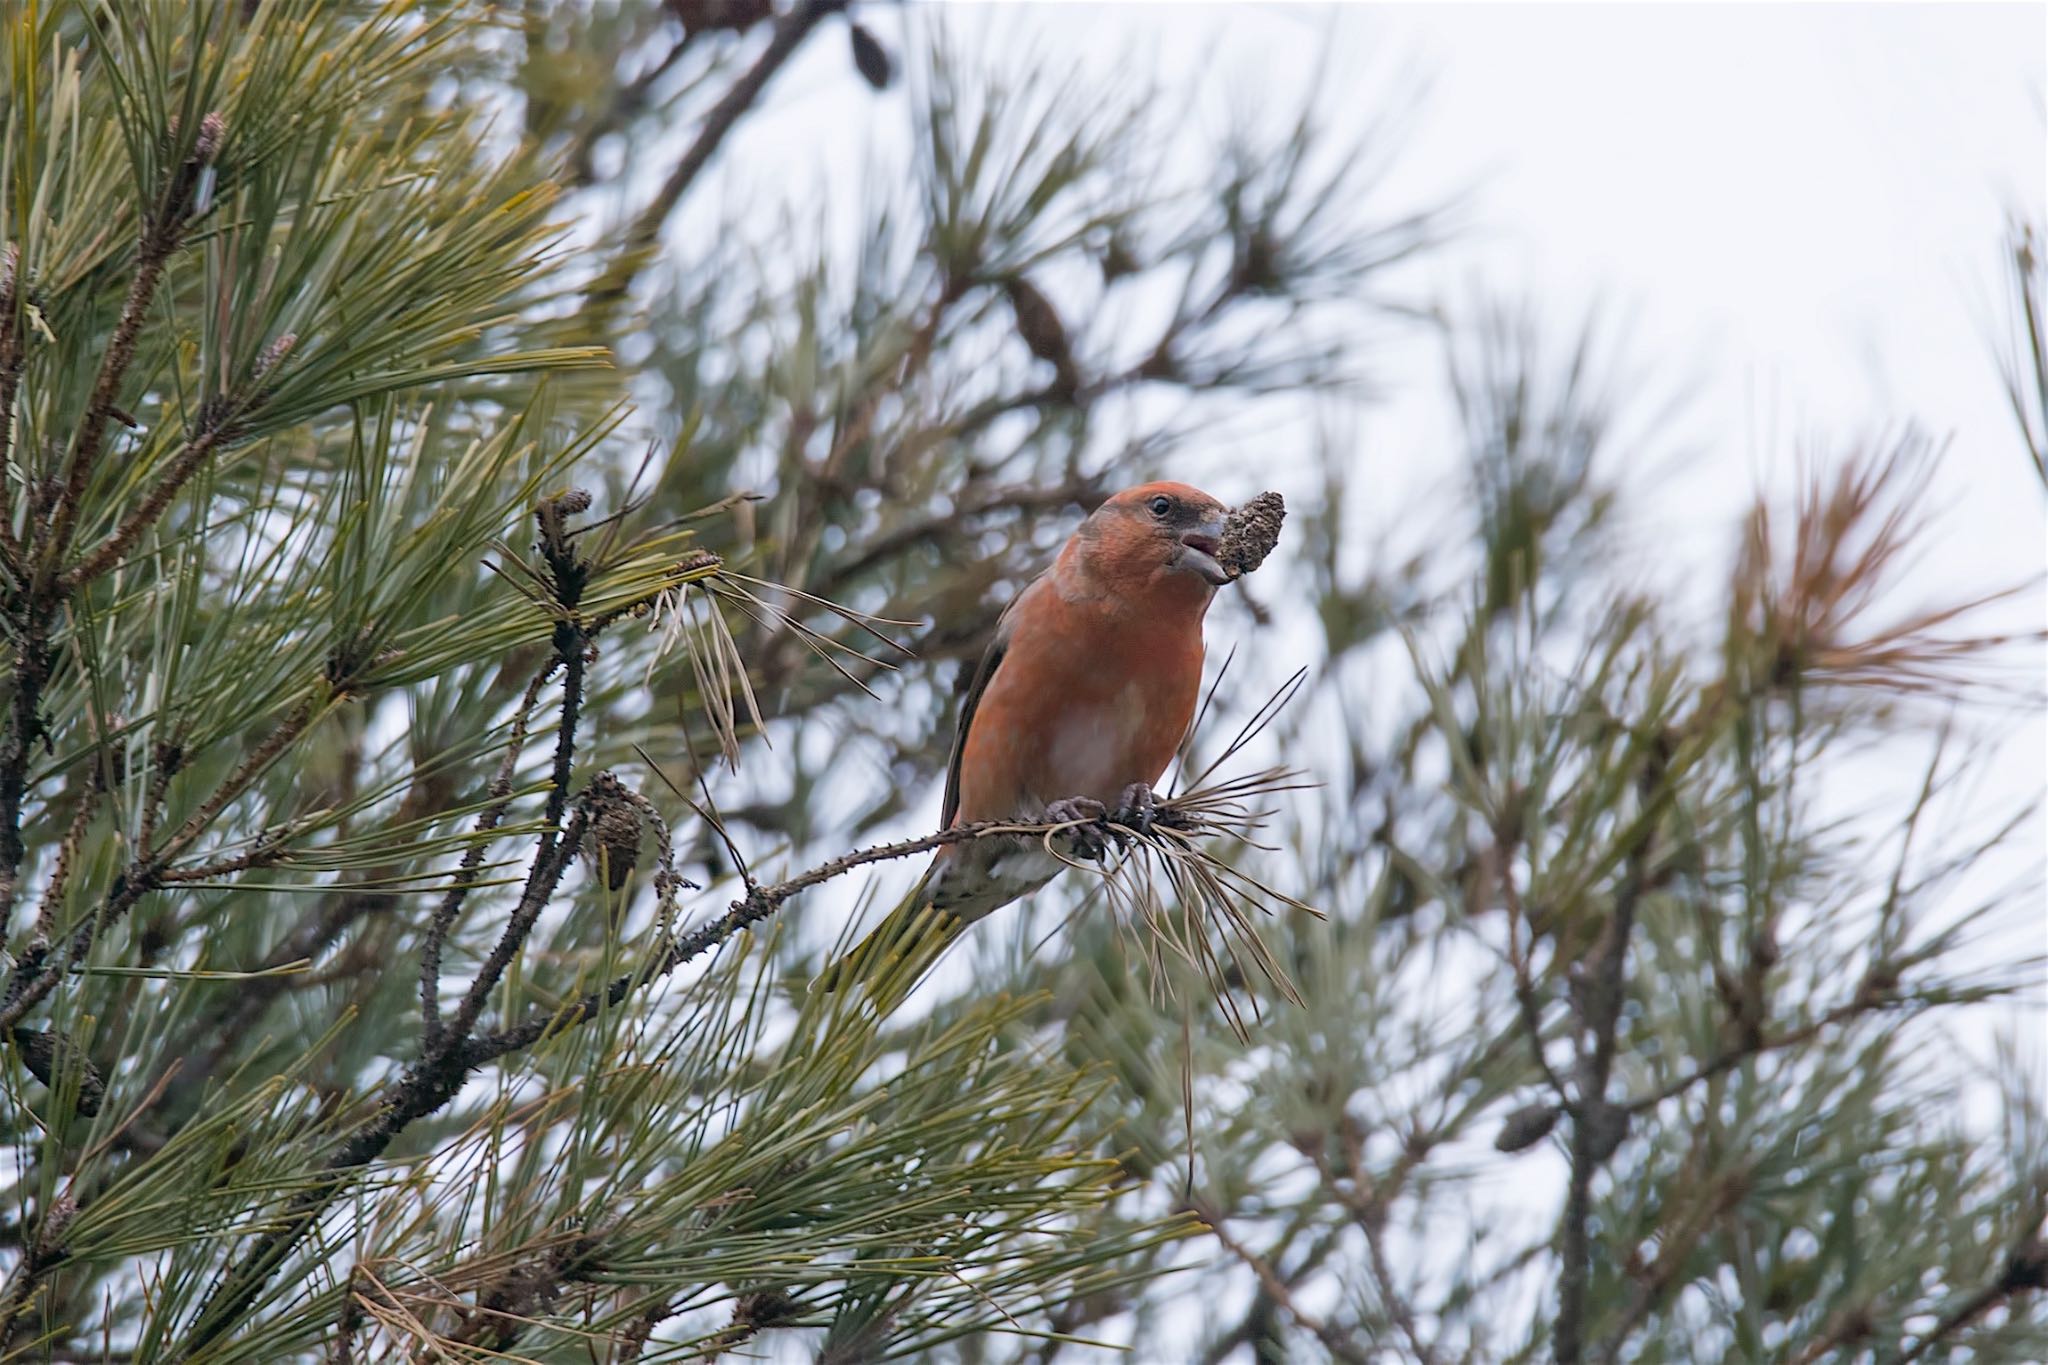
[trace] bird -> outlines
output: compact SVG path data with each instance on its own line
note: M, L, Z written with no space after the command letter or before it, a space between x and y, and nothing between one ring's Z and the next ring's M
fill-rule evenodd
M993 821L1056 824L1092 821L1115 809L1143 821L1155 808L1154 789L1191 726L1199 696L1204 656L1203 621L1217 588L1234 577L1220 561L1229 511L1217 498L1184 483L1159 480L1109 496L1073 533L1050 564L1004 610L959 709L941 813L942 829ZM920 881L880 925L817 980L822 991L862 981L871 997L900 998L970 924L1045 885L1067 863L1041 841L980 837L940 847ZM1076 851L1092 852L1084 835Z

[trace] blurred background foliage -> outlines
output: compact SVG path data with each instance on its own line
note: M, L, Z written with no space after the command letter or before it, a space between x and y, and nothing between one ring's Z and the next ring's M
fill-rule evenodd
M1458 203L1402 203L1386 189L1400 118L1339 137L1299 102L1218 122L1137 70L1112 86L1019 52L965 50L936 11L803 0L568 2L9 3L0 185L0 432L6 441L0 845L6 924L6 1359L1077 1360L1123 1344L1143 1360L2036 1360L2048 1353L2048 1130L2017 1020L2039 1026L2038 869L2000 854L2038 811L1976 812L1968 778L2014 706L2039 706L2039 643L1995 624L2014 582L1934 603L1906 591L1940 447L1920 431L1848 432L1703 562L1646 583L1615 554L1665 439L1664 389L1577 300L1416 299L1404 269L1459 229ZM959 691L1004 604L1108 490L1176 473L1235 501L1278 482L1294 503L1280 555L1211 614L1213 697L1181 774L1291 764L1316 784L1267 795L1264 828L1208 852L1306 904L1261 925L1297 996L1227 972L1243 1033L1195 963L1147 950L1117 889L1080 873L982 926L902 1012L885 1019L803 989L822 957L914 870L882 861L788 898L774 881L878 839L924 834ZM776 79L798 53L838 45L909 151L866 172L858 202L727 203L718 189L733 130L798 96ZM1457 473L1376 525L1360 514L1387 459L1302 409L1370 401L1382 346L1436 351L1455 446L1412 455ZM2042 468L2041 227L2015 226L2006 378L2021 454ZM1218 433L1266 430L1271 469L1217 463Z

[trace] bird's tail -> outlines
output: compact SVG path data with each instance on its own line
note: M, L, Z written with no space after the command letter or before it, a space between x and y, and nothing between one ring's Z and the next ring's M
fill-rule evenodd
M812 983L813 992L838 992L857 984L886 1012L902 1001L966 928L968 921L952 911L935 907L928 891L928 875L865 937L821 973Z

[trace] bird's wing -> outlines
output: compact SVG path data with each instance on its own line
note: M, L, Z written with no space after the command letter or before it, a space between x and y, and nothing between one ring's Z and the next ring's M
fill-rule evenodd
M940 828L950 828L959 808L962 758L970 728L980 701L1007 654L1014 630L1018 606L1031 589L1027 588L1007 607L999 618L991 641L980 660L959 710L954 741L948 765Z

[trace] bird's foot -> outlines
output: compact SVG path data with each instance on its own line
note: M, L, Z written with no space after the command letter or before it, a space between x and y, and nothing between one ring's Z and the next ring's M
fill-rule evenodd
M1045 811L1045 819L1048 823L1076 825L1066 832L1076 857L1091 860L1098 859L1104 850L1100 835L1091 827L1108 813L1102 802L1086 797L1069 797L1049 803Z
M1114 822L1127 827L1141 834L1148 834L1152 831L1158 811L1157 799L1148 783L1138 782L1126 787L1121 796L1118 809L1114 814Z

